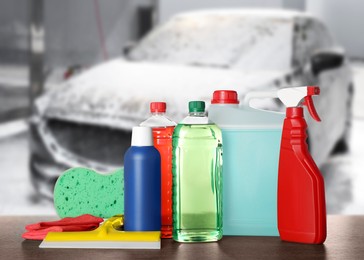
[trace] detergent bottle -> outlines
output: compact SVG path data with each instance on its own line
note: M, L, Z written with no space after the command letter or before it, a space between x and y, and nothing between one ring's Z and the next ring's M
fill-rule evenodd
M172 228L173 224L172 215L172 136L176 123L166 117L166 102L151 102L150 105L151 116L145 121L140 124L140 126L146 126L151 127L153 132L154 146L159 152L161 157L161 225L161 238L172 238Z
M161 163L159 151L153 145L152 129L148 127L133 127L131 145L126 152L124 156L124 231L160 231L161 227Z
M307 126L303 112L303 105L307 106L309 113L316 121L321 121L315 109L312 97L314 95L319 95L320 91L319 87L315 86L307 86L303 87L287 88L278 90L277 95L286 107L286 117L284 121L279 164L278 187L278 227L281 239L285 241L313 244L320 244L324 242L326 238L326 217L325 194L324 181L319 169L310 155L306 141L307 136L306 132Z
M175 129L173 135L173 239L180 242L203 242L216 241L222 238L222 166L222 141L221 130L213 123L209 121L205 114L205 103L202 101L191 101L189 104L189 115L178 124Z
M284 116L282 113L256 109L249 107L249 100L254 97L250 95L240 107L237 92L233 90L218 90L213 93L213 97L209 110L209 119L214 122L221 128L224 147L223 158L223 213L224 235L269 236L278 236L277 219L277 187L279 152Z

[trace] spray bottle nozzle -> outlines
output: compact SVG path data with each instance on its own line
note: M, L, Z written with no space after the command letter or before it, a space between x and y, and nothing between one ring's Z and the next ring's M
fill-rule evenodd
M317 86L305 86L303 87L293 87L270 91L264 91L250 92L246 94L244 101L245 104L249 105L249 100L256 98L279 98L286 107L298 107L304 105L306 105L311 116L317 121L321 121L321 120L315 108L312 97L314 95L320 95L320 88Z
M307 86L307 94L308 96L319 95L320 93L320 88L317 86Z
M317 86L306 86L304 87L286 88L278 90L278 96L280 100L284 103L286 107L297 107L301 105L303 105L307 106L309 112L312 117L317 121L321 121L320 117L319 117L314 105L312 97L314 95L319 95L320 93L320 88Z
M314 119L319 122L321 120L315 108L312 97L314 95L319 95L320 93L320 88L316 86L308 86L307 89L307 96L305 96L304 100L303 105L306 105L310 114L312 117Z

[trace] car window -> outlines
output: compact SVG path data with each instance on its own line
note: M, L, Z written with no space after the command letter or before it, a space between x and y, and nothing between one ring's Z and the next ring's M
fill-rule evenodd
M132 60L145 61L161 62L213 67L228 68L237 67L243 69L267 69L271 68L280 69L285 69L290 66L291 54L292 25L293 23L291 19L283 18L272 18L261 16L253 17L255 16L221 15L213 15L188 16L176 17L152 32L145 38L141 42L129 55Z

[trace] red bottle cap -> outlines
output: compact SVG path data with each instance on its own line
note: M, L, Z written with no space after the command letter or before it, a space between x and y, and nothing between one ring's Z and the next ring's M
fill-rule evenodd
M162 113L166 112L166 103L164 102L151 102L150 105L150 111L153 113L158 112L162 112Z
M213 99L211 100L211 104L239 104L238 95L236 91L232 90L215 90L213 94Z

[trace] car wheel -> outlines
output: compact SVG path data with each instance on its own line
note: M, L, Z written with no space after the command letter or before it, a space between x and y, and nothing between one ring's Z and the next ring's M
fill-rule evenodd
M352 105L353 101L354 87L351 83L348 89L349 93L349 97L347 103L347 107L346 122L345 129L343 135L336 143L332 151L332 155L345 153L349 151L349 145L351 133L352 125L352 120L353 116L352 115Z

